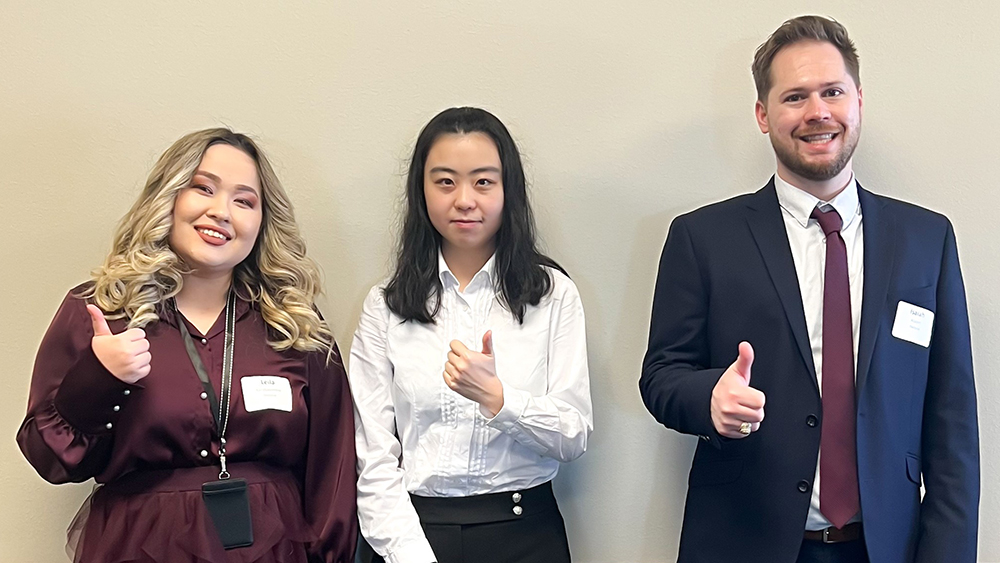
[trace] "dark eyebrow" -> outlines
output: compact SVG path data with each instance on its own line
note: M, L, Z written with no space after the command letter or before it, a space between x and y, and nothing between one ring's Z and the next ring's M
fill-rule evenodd
M206 177L218 183L221 182L221 178L213 173L201 170L196 170L195 175L201 175ZM252 187L245 185L241 184L237 184L235 187L237 191L248 191L259 197L259 195L256 189Z
M501 170L497 167L491 166L476 168L468 173L471 174L478 174L486 172L490 172L500 174ZM445 167L438 166L430 169L429 173L441 173L458 174L455 170Z
M428 173L441 173L458 174L455 170L445 167L437 166L439 167L433 167Z
M469 174L478 174L488 172L499 174L502 172L498 167L490 166L486 166L488 167L483 167L472 170Z

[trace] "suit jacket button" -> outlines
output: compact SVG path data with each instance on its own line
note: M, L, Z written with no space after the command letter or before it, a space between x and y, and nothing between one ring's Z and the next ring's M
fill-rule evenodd
M806 493L809 492L810 488L810 483L806 480L803 480L799 481L797 486L798 490L802 493Z
M816 416L811 414L807 416L806 421L807 426L812 427L816 427L818 422L818 420Z

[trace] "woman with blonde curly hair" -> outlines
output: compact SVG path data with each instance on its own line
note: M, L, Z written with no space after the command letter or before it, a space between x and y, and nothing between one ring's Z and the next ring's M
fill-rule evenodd
M313 303L321 288L318 268L306 255L289 200L264 154L249 137L221 128L194 132L178 140L157 161L139 198L119 224L111 253L89 281L68 293L42 341L34 366L27 415L17 435L21 450L42 477L53 483L96 481L99 485L70 527L70 544L76 562L261 562L352 561L356 536L356 491L353 412L343 364L332 334Z

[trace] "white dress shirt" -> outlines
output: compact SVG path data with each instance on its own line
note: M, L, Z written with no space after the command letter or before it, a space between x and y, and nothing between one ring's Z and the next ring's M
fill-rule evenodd
M791 185L775 175L776 191L790 245L799 285L818 386L822 390L823 359L822 354L822 334L826 247L826 237L818 222L810 217L814 207L826 212L831 206L839 213L843 222L841 234L846 246L849 278L855 367L857 363L863 284L863 238L862 217L856 181L853 175L847 187L829 202L824 202L810 194ZM819 530L832 525L820 512L820 474L818 461L805 530ZM849 521L860 521L860 513Z
M459 497L529 488L552 480L562 463L583 455L593 426L584 318L581 300L573 282L559 271L546 268L552 280L552 290L535 306L527 306L522 325L499 303L493 283L494 257L489 260L462 292L458 282L439 253L439 275L443 286L441 307L433 324L404 321L386 308L382 284L372 288L366 298L351 350L349 378L354 398L358 463L358 506L361 531L372 547L390 563L429 562L435 560L408 494L432 497ZM492 329L496 372L503 385L503 407L494 418L484 417L478 404L452 391L442 378L451 340L459 340L472 350L481 351L483 333Z

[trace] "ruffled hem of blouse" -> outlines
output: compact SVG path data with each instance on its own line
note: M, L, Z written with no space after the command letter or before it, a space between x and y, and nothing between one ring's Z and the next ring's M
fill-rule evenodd
M68 531L68 549L75 563L169 562L216 563L303 563L307 561L306 546L317 538L303 517L300 492L293 480L248 484L248 496L252 520L254 542L251 546L229 550L224 549L199 491L169 491L135 494L121 494L100 486L79 511Z

